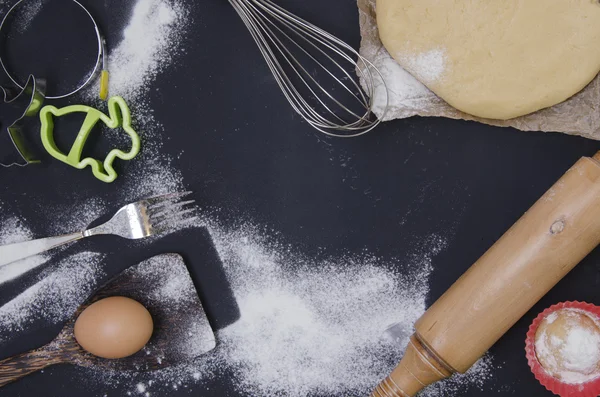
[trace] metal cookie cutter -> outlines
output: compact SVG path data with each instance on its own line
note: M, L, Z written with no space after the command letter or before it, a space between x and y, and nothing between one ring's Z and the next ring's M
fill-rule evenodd
M97 58L94 68L87 78L85 78L79 87L68 93L55 94L46 96L47 99L59 99L71 96L79 92L89 84L90 84L95 77L101 70L100 87L100 91L99 95L102 100L108 99L108 85L109 75L107 70L106 57L106 43L104 38L96 21L88 10L78 0L71 0L83 10L92 22L96 33L98 47ZM12 13L23 3L29 0L19 0L10 8L0 23L0 34L5 26L7 20ZM9 71L0 52L0 66L13 83L16 86L23 90L25 87L21 86L14 76Z
M28 99L29 103L22 114L17 117L9 114L11 118L8 122L10 124L7 130L8 134L4 134L0 130L0 166L9 167L13 165L23 166L39 162L27 144L27 140L23 130L25 118L35 116L42 106L44 99L61 99L78 93L89 84L97 75L99 70L102 70L100 81L100 98L105 101L108 96L108 83L109 75L106 69L106 55L105 40L96 21L88 10L78 0L71 0L84 11L91 21L94 27L98 44L97 58L94 68L91 72L76 89L70 92L45 96L46 86L45 81L30 76L25 84L21 85L16 78L8 69L0 51L0 67L12 82L17 89L9 89L0 86L1 98L5 104L14 107L19 106L24 99ZM0 35L6 25L7 21L16 10L28 0L19 0L9 9L0 22ZM0 115L8 113L3 111Z
M43 103L44 99L45 84L44 80L36 79L32 74L28 79L26 84L20 90L8 89L0 86L0 90L4 104L11 107L16 107L22 102L27 104L23 112L19 114L14 122L6 128L7 135L0 131L0 166L5 167L10 167L14 165L22 167L34 163L40 163L32 152L27 144L28 140L23 131L26 118L37 115Z

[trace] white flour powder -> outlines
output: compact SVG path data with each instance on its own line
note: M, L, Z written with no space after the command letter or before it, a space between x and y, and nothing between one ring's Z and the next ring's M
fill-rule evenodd
M97 373L97 377L103 383L113 382L131 384L129 395L150 394L188 388L219 376L234 376L232 381L241 396L275 396L298 397L302 396L367 395L379 380L387 376L400 359L415 321L424 312L432 259L446 245L443 237L428 238L408 261L386 261L370 255L348 256L318 260L305 257L289 246L281 244L262 228L246 224L233 228L225 228L213 219L207 219L199 225L207 226L213 237L241 312L241 320L217 333L218 345L214 351L192 362L150 374ZM447 391L459 392L472 385L482 387L493 371L490 359L486 358L478 363L469 373L428 389L424 395L428 397L444 396ZM400 322L402 338L392 342L382 339L383 331L393 322ZM171 299L178 291L168 287L167 296Z
M575 384L584 383L600 376L599 366L600 362L600 334L597 324L595 329L584 325L581 321L581 315L588 316L575 309L564 309L560 311L563 323L562 327L564 332L558 333L550 333L546 327L536 337L535 346L536 354L544 363L551 372L560 378L563 382ZM553 324L559 317L559 312L555 312L545 319L543 324Z
M67 204L56 204L53 216L53 223L49 228L51 235L61 235L85 230L93 221L97 219L99 215L104 215L107 211L107 206L104 201L98 198L86 198L79 199L77 205ZM45 208L42 203L40 210Z
M415 54L408 56L401 56L400 58L404 59L409 70L412 70L415 76L421 81L426 84L434 83L442 77L445 69L446 60L445 51L441 49L435 49L424 53Z
M140 199L145 197L185 191L184 187L183 178L180 171L171 166L172 159L165 157L154 157L150 155L130 167L128 178L131 182L126 185L120 194L124 202Z
M49 268L40 274L36 283L0 308L0 343L9 342L12 334L23 330L37 320L42 320L50 324L57 324L70 318L78 307L90 294L97 278L104 274L100 266L101 254L86 252L74 255L63 261L55 268Z
M437 237L427 239L409 261L386 261L369 255L353 256L316 260L303 256L287 245L280 244L258 227L244 225L228 230L210 219L201 224L209 227L241 311L241 320L216 334L220 343L214 351L194 362L150 374L109 374L111 382L133 384L131 395L139 394L140 384L146 393L174 388L186 388L210 378L227 373L234 373L234 381L241 395L249 395L299 397L309 395L365 395L394 368L400 357L415 320L424 312L432 259L445 245L444 239ZM39 277L39 282L0 309L0 342L7 343L11 334L42 318L53 323L66 320L91 291L91 286L101 274L101 255L84 253L72 257ZM427 390L426 396L443 396L442 390L462 390L472 384L481 386L490 375L492 369L489 359L481 362L468 374ZM392 343L381 338L383 331L393 322L401 322L403 338ZM160 291L166 300L175 298L179 291L170 284ZM98 372L97 377L106 382L106 374ZM165 269L153 269L159 273Z
M441 100L416 78L400 66L387 52L384 48L374 48L364 47L365 54L374 54L366 57L371 59L380 72L386 85L389 101L388 115L403 115L403 117L409 117L432 108L432 103ZM375 88L373 98L373 110L378 116L382 116L385 110L386 102L386 92L381 80L375 73Z
M15 11L17 16L15 22L17 29L18 33L24 33L28 29L35 18L44 6L44 0L29 0L20 5L19 9Z
M110 73L110 96L117 95L123 96L127 101L140 101L143 94L147 93L156 77L162 70L170 65L175 57L182 50L177 44L183 35L188 18L188 13L181 1L157 0L138 0L133 10L129 24L124 30L122 42L113 50L109 52L108 61L108 66ZM88 91L91 97L96 97L97 89Z
M399 275L375 257L346 257L317 261L290 252L287 248L260 236L256 228L245 226L236 231L223 234L213 228L211 232L224 263L241 311L241 320L219 333L223 361L237 373L240 392L256 395L284 395L294 397L316 394L329 396L341 393L365 394L391 370L389 346L380 341L381 334L390 323L399 320L405 325L407 338L411 333L412 325L424 311L431 257L444 244L443 240L435 239L411 266L408 275ZM408 340L401 340L398 345L404 345Z
M385 262L373 256L353 256L317 261L302 256L266 237L256 227L244 226L234 231L225 232L214 226L208 226L225 265L241 311L241 320L218 334L221 343L218 352L223 363L231 367L237 375L236 383L242 395L302 397L309 395L368 395L378 381L386 377L398 362L413 330L413 323L425 312L429 275L432 269L431 261L446 245L445 239L436 236L425 239L420 248L406 261ZM486 358L478 363L468 374L427 390L425 396L442 396L439 390L462 390L474 383L481 387L492 371L490 359ZM393 322L399 322L401 338L391 343L382 338L385 329ZM391 270L400 267L403 271Z
M391 56L380 42L376 23L374 19L375 0L368 0L364 2L374 11L365 11L360 7L360 12L362 39L360 53L374 64L379 70L388 89L389 101L389 107L386 113L386 92L380 78L375 73L375 91L373 97L374 104L373 109L374 113L384 121L400 118L407 118L416 115L436 115L440 112L440 108L445 111L448 105L441 99L434 94L421 82L430 83L442 78L447 65L444 49L434 49L422 54L398 54L399 58L403 58L414 74L414 76L401 67ZM360 82L365 87L364 80Z
M10 244L17 243L28 240L32 238L32 234L29 228L24 225L24 222L16 217L9 217L0 221L0 245Z
M15 217L11 217L4 219L0 218L0 245L12 244L30 240L34 238L29 228L26 227L23 221ZM47 255L37 255L6 265L0 266L0 285L13 280L19 277L45 263L47 259Z
M568 370L582 372L589 371L590 367L598 371L597 367L600 362L600 335L587 329L577 328L572 328L569 332L562 348L562 353L565 359L566 367Z

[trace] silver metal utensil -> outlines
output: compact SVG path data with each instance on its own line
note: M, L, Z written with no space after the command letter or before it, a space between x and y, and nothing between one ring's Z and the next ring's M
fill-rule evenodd
M388 92L381 74L372 63L362 56L349 45L331 34L293 14L269 0L229 0L252 35L284 95L296 112L313 127L327 135L339 137L355 137L365 134L377 126L380 122L372 112L376 83L380 83L379 91L384 95L378 99L387 110L388 102ZM365 93L347 69L356 70L365 88Z
M97 41L97 53L93 69L88 76L84 78L77 88L68 92L50 94L46 93L46 99L62 99L77 94L90 84L102 72L106 73L106 44L105 39L96 20L88 9L77 0L72 0L73 3L84 12L93 25ZM6 13L0 22L0 32L1 34L8 22L12 17L16 17L17 24L19 19L31 21L32 15L27 15L33 12L33 7L29 6L30 0L18 0ZM10 62L5 61L0 53L0 67L13 84L21 90L24 90L23 82L19 82L14 72L9 70L9 66ZM10 37L10 32L6 32L6 37ZM40 2L40 6L46 5ZM19 11L20 7L22 11Z
M115 235L129 239L139 239L163 233L176 226L190 222L194 217L195 208L189 206L196 201L192 200L184 201L184 197L188 196L192 192L182 192L153 197L129 204L123 207L107 222L101 225L71 234L0 246L0 267L14 262L84 238L96 235Z

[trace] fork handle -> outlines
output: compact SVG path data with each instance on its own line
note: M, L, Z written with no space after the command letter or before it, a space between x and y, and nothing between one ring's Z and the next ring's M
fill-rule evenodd
M36 255L57 247L82 239L85 235L81 232L77 232L77 233L28 241L8 245L0 246L0 266L2 266Z

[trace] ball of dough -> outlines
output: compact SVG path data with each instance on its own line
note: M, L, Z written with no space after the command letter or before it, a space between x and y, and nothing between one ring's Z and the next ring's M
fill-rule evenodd
M402 66L431 89L435 93L457 109L479 117L495 119L508 119L520 116L560 103L583 89L600 72L600 0L505 0L501 1L471 0L440 1L436 0L376 0L377 19L381 40L392 57Z
M593 318L591 314L575 309L562 309L552 313L542 321L536 332L535 339L536 358L548 374L566 383L583 383L600 376L600 325L597 318Z

